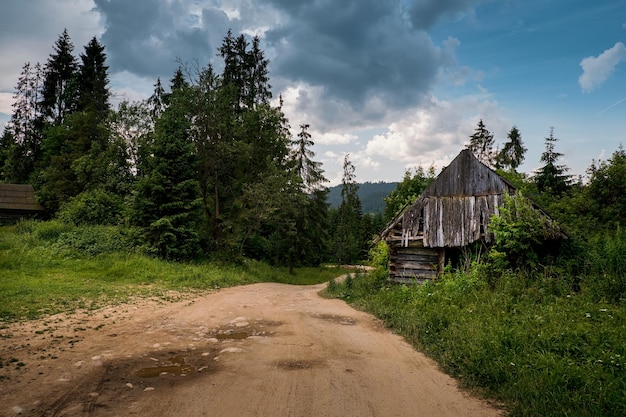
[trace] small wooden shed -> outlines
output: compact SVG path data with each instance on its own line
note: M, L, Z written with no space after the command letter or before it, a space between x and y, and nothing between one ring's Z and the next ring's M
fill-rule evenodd
M421 282L435 278L441 273L445 264L450 256L457 255L460 249L480 240L488 244L495 238L487 229L491 216L498 213L498 207L502 205L505 194L513 195L516 188L490 168L479 161L469 150L465 149L450 163L424 191L415 203L404 208L386 227L380 234L380 238L386 241L390 249L389 276L392 281L401 282Z
M37 202L34 189L30 184L0 184L0 223L11 223L24 218L33 217L44 211L43 207Z

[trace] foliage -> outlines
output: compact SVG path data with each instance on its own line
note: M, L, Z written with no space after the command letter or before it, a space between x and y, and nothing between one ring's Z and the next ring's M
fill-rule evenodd
M494 137L492 133L487 130L482 119L480 119L474 133L470 136L470 140L466 147L468 149L476 156L479 161L489 166L493 166L494 164L496 155L493 149L494 143Z
M189 123L182 99L185 90L176 91L174 101L157 122L155 128L154 140L149 149L149 156L142 161L143 176L138 182L134 208L136 225L144 229L147 239L163 259L181 260L196 258L200 252L198 229L201 211L200 198L195 172L197 161L189 135Z
M384 213L386 222L394 218L405 205L413 203L423 192L429 184L433 182L436 176L434 165L431 165L426 172L422 166L417 167L413 173L410 169L406 170L402 181L397 186L384 200L386 204Z
M542 153L540 161L545 164L538 169L534 176L534 180L540 193L546 193L558 196L562 195L567 190L569 183L569 176L565 174L568 169L563 165L558 165L557 161L563 155L555 151L555 145L558 140L554 135L554 129L551 127L549 136L545 138L545 151Z
M354 279L350 287L336 282L331 294L375 314L396 332L437 361L444 370L456 378L466 387L479 389L488 397L503 404L509 416L621 416L626 412L623 386L626 382L626 347L623 336L626 325L626 311L618 305L598 303L587 296L570 292L566 285L559 285L549 273L536 277L507 273L492 291L480 270L450 273L433 282L411 286L385 284L385 271L379 270L369 275Z
M515 172L524 160L527 149L523 144L522 138L520 133L516 126L513 126L507 136L508 140L504 145L501 151L497 154L495 162L496 162L496 167L503 169L508 169Z
M538 250L544 241L550 237L551 229L555 227L548 216L533 208L529 200L518 191L514 196L504 195L504 204L499 207L499 213L492 216L489 223L489 231L495 235L495 243L490 250L489 257L496 269L501 271L509 267L527 269L532 269L536 267L539 260Z
M596 235L586 243L584 254L581 260L584 266L582 283L583 291L587 291L597 302L623 303L626 298L626 231L619 228L615 231Z
M11 227L0 227L0 268L3 272L0 276L0 322L35 318L74 310L78 308L93 309L130 301L136 297L155 297L166 300L195 296L200 291L258 282L278 282L299 285L319 284L348 271L335 267L298 268L290 275L287 268L278 268L250 260L228 265L214 262L182 263L167 261L146 255L141 244L141 233L127 229L101 226L77 227L55 221L42 222L26 221Z
M358 196L358 184L355 180L355 168L349 158L347 153L344 158L343 168L342 189L342 202L336 212L334 217L335 225L334 245L333 249L335 261L339 264L356 262L361 258L362 238L360 225L362 216L360 200Z
M610 159L606 161L594 162L589 169L588 198L592 205L589 209L592 213L596 215L599 221L598 223L606 225L609 229L613 229L615 225L626 226L626 152L621 145L618 150L613 153Z
M85 225L116 225L122 222L124 214L124 202L119 196L98 189L84 192L64 203L57 214L57 218L64 222L78 226Z

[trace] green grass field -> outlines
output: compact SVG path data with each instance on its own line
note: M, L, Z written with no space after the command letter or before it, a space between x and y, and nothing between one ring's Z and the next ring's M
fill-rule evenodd
M213 262L184 263L166 262L143 254L140 248L134 247L133 236L120 229L100 226L79 229L56 222L25 222L15 226L0 227L0 321L10 321L39 318L45 315L81 309L93 309L111 304L125 302L134 297L172 297L172 290L185 295L225 287L261 282L275 282L302 285L321 283L348 271L335 267L299 268L291 276L286 268L274 268L262 263L246 260L232 266Z

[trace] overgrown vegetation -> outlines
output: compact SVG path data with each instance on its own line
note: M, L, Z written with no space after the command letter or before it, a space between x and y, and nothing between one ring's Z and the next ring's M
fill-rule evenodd
M589 242L588 253L604 253L613 260L610 266L600 257L590 257L581 276L568 278L559 267L549 267L533 272L503 272L496 283L491 282L486 265L476 265L467 272L449 271L438 280L415 286L389 285L384 267L366 276L359 275L340 284L329 285L328 292L380 317L389 327L437 361L446 372L459 379L466 388L481 390L485 396L503 404L510 416L622 416L626 414L626 312L622 303L624 295L623 279L625 232L619 232L603 240ZM381 259L379 247L377 257Z
M153 251L148 247L136 246L139 232L112 226L84 226L78 227L57 221L39 222L28 221L10 227L0 226L0 321L10 321L37 318L46 315L82 309L93 309L108 305L129 301L136 297L154 297L165 300L196 294L201 291L259 282L275 282L304 285L326 282L332 277L343 274L348 270L335 267L312 267L295 269L291 275L287 268L272 267L264 263L248 260L232 264L205 261L192 263L182 263L161 260L149 254Z

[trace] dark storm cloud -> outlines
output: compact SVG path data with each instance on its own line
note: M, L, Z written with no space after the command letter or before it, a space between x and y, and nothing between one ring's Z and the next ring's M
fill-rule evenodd
M424 32L414 31L402 12L398 1L384 0L366 0L297 2L299 6L290 1L283 2L275 0L273 4L284 9L290 16L290 22L282 27L268 32L267 39L270 44L279 45L280 51L274 61L275 70L282 76L317 86L324 86L328 94L356 104L375 97L393 105L401 105L415 101L431 84L439 67L446 59Z
M262 46L271 56L270 70L273 84L281 88L297 82L316 88L322 99L360 110L367 108L371 117L377 118L386 111L382 107L399 108L417 104L430 91L441 68L454 62L452 51L434 43L426 31L439 19L458 16L467 12L476 0L231 0L187 0L167 1L145 0L95 0L96 8L105 21L105 31L101 39L106 47L112 71L128 71L142 76L171 75L178 64L176 58L185 62L197 60L202 66L215 59L216 51L228 28L236 34L242 31L256 31L263 34ZM378 108L371 103L379 103Z
M440 69L454 61L449 51L434 44L426 30L442 17L455 16L466 11L474 0L348 0L340 1L318 0L311 1L277 0L267 0L269 4L282 11L287 17L286 22L266 34L267 42L278 50L273 63L274 74L324 89L327 98L350 102L357 109L368 100L378 100L391 107L402 107L415 104L430 90Z
M213 8L208 8L192 13L189 5L184 2L177 2L146 0L95 0L96 10L100 12L105 21L105 32L102 37L102 42L107 48L109 61L112 71L126 71L142 76L160 76L170 78L179 64L179 60L186 64L198 63L203 66L212 60L216 53L216 48L229 27L229 20L223 11Z

